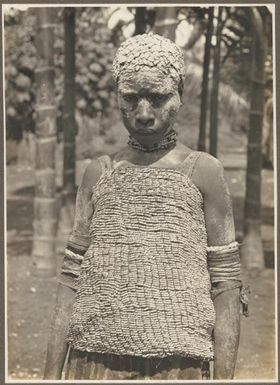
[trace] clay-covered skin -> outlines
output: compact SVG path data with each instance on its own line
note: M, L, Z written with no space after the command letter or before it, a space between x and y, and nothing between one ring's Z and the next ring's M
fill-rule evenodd
M162 74L164 77L169 76L177 83L185 78L186 72L186 67L184 59L184 53L175 43L164 37L156 34L149 34L135 35L123 42L117 51L113 63L112 73L117 84L120 77L127 78L134 78L138 71L154 69Z
M124 124L126 128L132 137L145 146L150 146L160 141L169 130L173 127L177 113L181 104L181 99L179 94L178 85L170 76L165 77L159 72L152 68L147 70L141 70L135 74L135 78L129 78L121 77L119 80L117 93L119 106Z
M162 76L162 72L155 69L145 69L137 72L133 78L120 76L117 89L119 105L124 123L127 130L137 141L145 146L159 142L168 131L172 128L181 104L181 98L179 85L171 76ZM235 238L231 204L230 198L221 163L216 159L207 154L202 154L196 164L192 178L193 182L201 192L204 202L205 219L209 246L224 245L232 242ZM214 301L216 312L216 321L214 333L214 344L215 362L214 379L233 379L239 336L239 290L235 289L220 294ZM55 310L48 350L45 374L44 379L56 379L61 378L61 373L66 353L65 336L67 332L74 296L73 290L69 288L60 286L58 292L57 305ZM191 151L188 147L179 142L171 149L146 152L128 146L112 156L113 167L119 167L127 165L173 168L182 162ZM92 207L90 205L91 191L101 175L100 163L94 159L86 171L79 192L75 225L79 224L79 229L87 229ZM217 287L227 286L228 282L220 282Z

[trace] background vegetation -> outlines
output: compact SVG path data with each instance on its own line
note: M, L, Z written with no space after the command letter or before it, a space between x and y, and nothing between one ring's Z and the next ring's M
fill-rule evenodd
M77 7L76 13L76 119L78 124L77 149L78 158L91 157L102 150L111 151L121 146L125 141L126 135L121 127L117 110L111 71L111 66L115 51L127 33L133 34L135 10L131 9L125 11L117 10L111 15L108 9L101 8ZM6 138L19 142L23 137L23 132L34 132L35 75L36 61L36 51L35 44L36 24L34 7L23 11L13 9L5 14L5 66L6 88ZM248 111L250 64L250 34L248 30L244 39L221 68L221 82L219 116L221 129L219 134L222 140L225 132L230 135L235 132L242 136L233 135L239 145L244 145ZM178 128L182 140L192 146L196 146L199 123L199 108L203 62L204 33L202 33L190 50L186 36L192 39L197 23L205 22L205 12L198 15L196 7L192 9L177 9L177 40L185 47L188 76L185 85L185 103L179 118ZM58 7L55 31L55 89L58 112L58 139L60 139L63 90L64 42L63 29L63 9ZM150 10L150 20L147 29L151 29L153 10ZM7 161L15 159L15 154L8 154ZM190 125L190 130L185 127L186 117ZM226 53L224 45L221 53Z
M247 166L246 161L251 93L253 28L246 7L215 7L210 43L210 64L207 77L208 85L206 110L201 110L205 49L210 18L210 7L137 7L102 7L75 7L76 28L75 55L76 62L75 87L76 100L75 117L77 126L76 145L68 146L77 152L72 158L77 184L88 159L103 153L112 153L126 143L127 135L119 116L111 73L111 67L114 54L121 41L135 33L154 31L174 39L184 49L187 72L183 105L179 114L176 128L182 141L191 148L197 149L202 111L206 114L206 136L205 149L209 149L211 105L216 107L217 120L214 125L218 132L216 143L218 150L217 155L223 162L232 198L237 237L241 243L244 238L244 199L247 188L246 180ZM36 36L38 32L34 7L23 10L9 8L5 13L5 59L7 191L7 241L8 305L9 377L15 379L42 378L50 318L54 304L56 286L54 277L39 277L35 275L31 256L34 250L35 225L46 219L47 210L34 209L34 197L39 190L34 177L34 166L37 162L35 136L35 99L39 81L35 82L37 63ZM274 317L274 273L272 269L274 261L274 232L273 170L260 170L251 168L251 177L258 185L254 192L262 187L261 199L252 200L258 207L258 222L252 226L261 231L250 244L260 242L265 254L259 253L262 269L256 277L244 269L244 283L250 283L253 292L251 296L251 317L242 320L242 333L236 373L236 379L252 379L275 378L274 347L275 330ZM65 8L60 7L55 10L54 48L55 94L57 113L57 138L55 162L47 157L50 153L41 154L46 166L55 163L57 176L55 186L51 186L55 199L63 201L66 195L64 177L68 171L63 164L63 147L65 139L64 96L65 55L64 22ZM269 162L265 165L271 167L273 109L272 98L272 19L267 7L257 7L265 26L262 42L268 45L265 66L265 102L263 128ZM218 39L220 43L219 72L213 63ZM218 74L218 86L217 101L212 101L214 78ZM57 248L53 260L58 267L62 261ZM66 233L72 225L66 214ZM167 26L163 22L167 18L174 21ZM222 25L216 22L220 13ZM48 188L42 188L42 192L49 192ZM62 232L56 239L62 239ZM253 252L252 261L256 259Z

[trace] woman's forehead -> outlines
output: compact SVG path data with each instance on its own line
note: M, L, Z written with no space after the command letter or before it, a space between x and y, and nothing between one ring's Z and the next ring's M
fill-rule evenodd
M136 73L134 77L120 77L118 84L118 88L119 92L141 92L147 90L147 91L160 93L164 92L172 92L177 91L178 85L176 81L170 76L163 76L159 71L153 70L155 71L141 71Z

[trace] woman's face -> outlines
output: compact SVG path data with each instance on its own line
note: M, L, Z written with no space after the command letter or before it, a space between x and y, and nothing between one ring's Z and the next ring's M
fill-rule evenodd
M133 78L129 78L121 77L118 84L118 101L124 124L131 136L144 145L152 145L160 141L164 136L172 127L181 104L180 96L178 90L178 84L170 77L163 77L162 74L155 70L145 71L143 70L136 73Z

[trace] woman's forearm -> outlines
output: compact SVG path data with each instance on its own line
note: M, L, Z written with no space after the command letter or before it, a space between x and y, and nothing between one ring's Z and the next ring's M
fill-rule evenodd
M44 379L60 379L61 377L64 364L67 352L66 335L68 330L70 317L72 310L75 293L73 290L60 284L59 283L57 295L57 300L55 308L54 313L49 340L47 351L46 363L44 375Z
M240 315L239 288L229 290L225 291L220 294L214 299L214 303L216 314L216 319L214 331L214 379L233 379L236 361L239 342L240 324Z

